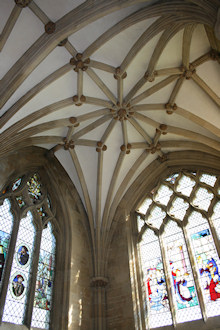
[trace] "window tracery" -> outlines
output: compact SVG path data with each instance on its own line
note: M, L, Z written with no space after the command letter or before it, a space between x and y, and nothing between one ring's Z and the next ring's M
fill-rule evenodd
M40 177L37 173L18 177L10 184L4 188L0 194L0 297L1 321L17 324L24 324L44 329L49 329L50 325L50 321L53 291L55 263L56 243L53 227L53 223L54 215L50 198L44 185L42 185Z
M220 249L219 245L220 229L220 201L219 190L220 176L199 171L182 171L173 174L161 181L146 197L137 211L138 248L140 260L145 311L146 327L152 328L190 321L209 318L220 314L220 266L219 255Z

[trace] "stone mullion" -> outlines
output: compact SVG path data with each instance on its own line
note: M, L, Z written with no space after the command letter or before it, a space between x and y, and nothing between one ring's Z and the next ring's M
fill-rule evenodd
M196 192L198 189L198 183L196 180L196 183L191 192L190 196L188 197L188 201L193 208L195 208L192 203L192 202L195 197Z
M136 267L137 278L137 282L139 294L140 299L139 297L140 308L141 318L140 322L143 329L146 329L145 313L144 312L145 310L144 301L146 301L146 298L143 291L143 285L144 287L141 271L142 267L141 266L141 259L139 247L138 242L138 235L137 222L137 218L134 213L131 216L132 235L133 241L134 250ZM147 328L149 328L149 326L147 323Z
M133 305L134 317L135 329L142 329L140 317L140 311L139 300L140 302L139 296L136 272L136 265L134 253L134 247L132 233L132 229L130 216L127 216L126 226L127 240L128 251L129 261L129 268L131 276L130 275L131 285L132 297Z
M206 310L203 298L201 287L199 283L198 274L196 267L196 264L193 257L193 252L190 243L185 225L184 225L182 229L183 229L184 238L186 247L188 254L192 270L194 281L196 288L198 298L203 318L205 322L207 321L207 317Z
M29 329L31 326L31 322L33 310L34 299L35 295L36 281L37 277L38 265L40 250L41 241L42 233L42 228L39 228L39 225L36 231L35 242L35 247L32 253L33 253L33 259L31 267L31 277L29 281L29 285L28 302L26 305L26 309L25 322L24 322L28 327Z
M8 250L7 263L6 261L4 275L1 289L0 300L0 324L2 323L2 319L7 292L10 278L10 274L13 260L15 251L15 249L20 222L20 213L14 197L10 202L11 202L11 207L10 211L13 210L12 214L13 216L13 225L10 242Z
M220 259L220 246L218 237L213 223L210 219L208 222L209 222L211 233L213 237L214 243L219 257Z
M220 258L220 246L218 236L216 232L216 231L213 221L211 220L211 216L213 212L213 206L217 203L218 197L214 196L214 197L209 207L208 214L208 219L207 219L210 226L210 229L214 242L219 258Z
M174 302L172 292L172 286L169 274L169 269L166 262L166 254L165 249L161 235L160 233L158 237L159 241L162 259L163 266L164 270L164 274L166 283L167 291L169 302L171 313L173 324L175 328L177 323L176 318L176 314Z
M146 292L143 291L144 285L143 278L141 273L142 267L140 252L140 250L139 246L135 245L135 252L137 272L138 281L139 295L141 297L140 302L141 320L141 324L143 329L150 329L148 319L149 305ZM143 312L146 311L146 305L147 307L147 315Z

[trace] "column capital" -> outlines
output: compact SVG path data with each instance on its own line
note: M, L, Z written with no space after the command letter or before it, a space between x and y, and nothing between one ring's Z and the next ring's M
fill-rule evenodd
M97 277L93 277L91 280L91 286L94 287L106 287L108 283L108 279L104 277L98 276Z

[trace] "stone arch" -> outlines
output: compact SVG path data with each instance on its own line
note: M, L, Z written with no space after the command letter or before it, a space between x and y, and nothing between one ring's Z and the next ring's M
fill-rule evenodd
M77 192L70 179L55 157L48 155L43 148L31 147L19 151L9 155L0 161L1 167L0 175L1 189L12 180L23 174L37 172L40 176L42 184L45 186L51 199L51 202L54 207L55 219L53 223L57 240L56 268L54 285L53 308L51 316L51 325L52 329L67 329L70 315L68 315L70 305L74 305L74 294L81 294L85 300L88 299L87 308L90 308L90 296L89 281L92 276L92 255L89 230L88 229L88 220L83 205ZM88 279L83 283L79 283L72 284L72 277L76 278L77 274ZM83 246L73 253L80 239ZM91 312L89 311L84 322L89 324ZM85 259L87 259L87 268L84 272L83 265ZM78 310L78 300L75 307ZM73 259L76 259L74 268Z

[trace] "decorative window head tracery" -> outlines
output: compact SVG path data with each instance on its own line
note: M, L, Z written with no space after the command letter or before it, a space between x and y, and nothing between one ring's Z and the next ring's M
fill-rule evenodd
M50 318L52 302L54 274L55 260L56 240L52 230L53 226L52 223L54 216L51 205L51 201L44 186L43 186L39 175L35 173L34 174L17 177L13 182L4 188L0 194L0 290L1 298L0 307L3 311L2 321L17 324L24 324L49 329L50 325ZM7 273L7 277L5 274L5 269L11 269ZM35 261L39 258L38 265ZM3 291L3 286L8 288Z
M147 327L151 328L200 319L206 319L213 316L220 315L220 268L219 255L220 249L219 245L220 229L220 199L219 192L220 176L210 174L199 171L183 171L173 174L163 180L153 189L149 192L137 211L138 246L140 255L143 284L143 290L145 299ZM163 290L161 285L163 282Z

